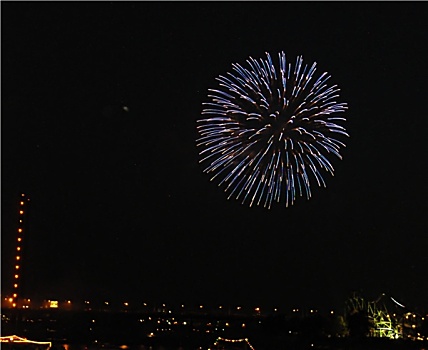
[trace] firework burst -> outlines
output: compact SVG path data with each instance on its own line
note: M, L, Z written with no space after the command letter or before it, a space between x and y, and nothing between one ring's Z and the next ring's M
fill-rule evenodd
M346 145L335 137L349 136L344 127L338 124L346 121L342 115L347 109L346 103L336 101L339 96L339 88L335 85L330 86L326 83L330 78L327 72L315 77L316 63L311 65L303 64L302 56L297 57L295 64L287 63L285 54L280 52L276 66L267 52L267 59L248 59L245 67L238 64L232 64L233 73L218 77L219 87L215 89L209 89L209 102L203 104L202 116L198 121L197 129L200 136L197 141L197 145L200 149L200 162L206 164L205 172L212 174L211 180L216 180L229 194L228 199L232 197L252 205L261 205L271 209L272 203L284 200L287 207L293 204L297 196L311 197L311 182L315 181L319 186L327 187L321 172L335 173L329 158L333 155L341 159L340 148Z

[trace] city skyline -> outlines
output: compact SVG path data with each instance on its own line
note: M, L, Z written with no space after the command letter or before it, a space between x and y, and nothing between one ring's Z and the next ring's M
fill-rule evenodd
M257 304L264 306L247 305L240 303L236 305L224 304L215 305L209 302L204 305L196 303L185 304L176 302L171 304L168 300L168 306L162 300L138 300L134 296L129 303L125 295L117 296L110 300L111 295L105 295L104 299L99 296L95 302L79 298L72 300L68 298L57 298L50 293L46 299L39 295L35 297L28 285L22 292L21 283L23 277L22 273L22 259L26 260L21 249L26 245L22 237L26 235L27 227L27 215L31 199L23 192L19 197L18 202L16 239L16 255L14 261L11 293L2 293L2 307L9 308L30 308L35 309L46 308L68 310L80 309L91 310L108 310L137 311L162 310L168 313L167 308L177 311L208 313L224 312L236 314L287 314L291 312L302 314L317 313L320 306L323 312L335 313L334 308L321 304L302 307L293 305L293 301L287 300L288 307L277 308L277 304L284 305L281 301L268 303L264 302ZM395 307L399 306L400 312L419 312L422 316L427 311L414 304L409 304L416 309L412 311L407 307L396 300L390 295L386 296L384 292L369 301L376 302L386 297ZM336 303L340 313L345 311L346 303L355 295L362 297L362 290L355 290L349 294L341 307ZM24 250L24 254L26 249L32 249L28 245ZM7 286L2 290L8 290Z
M425 136L427 128L427 39L427 3L239 3L63 3L2 3L2 295L12 293L18 199L23 192L31 199L22 261L23 291L31 297L70 299L125 298L189 304L277 304L279 308L339 307L354 290L361 290L372 300L383 292L414 308L427 309L428 282L427 231L428 197ZM297 198L293 207L275 206L269 211L261 207L250 208L232 200L203 173L196 145L196 125L210 88L215 88L215 78L229 71L233 63L244 63L248 57L261 58L268 52L275 55L283 50L292 61L299 55L331 74L348 106L346 128L350 135L341 161L333 161L335 176L326 178L327 188L312 187L312 199Z

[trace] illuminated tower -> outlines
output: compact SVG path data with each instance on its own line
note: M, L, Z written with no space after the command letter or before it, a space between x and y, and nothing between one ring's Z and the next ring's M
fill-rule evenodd
M24 232L24 225L28 208L28 203L30 200L25 194L21 194L19 202L18 211L18 222L16 248L16 254L14 260L14 270L13 283L12 306L15 309L18 305L18 301L21 282L20 275L21 277L22 256L22 252Z

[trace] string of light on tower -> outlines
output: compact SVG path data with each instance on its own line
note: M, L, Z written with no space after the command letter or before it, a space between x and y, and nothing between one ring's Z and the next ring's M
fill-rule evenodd
M18 300L21 281L20 276L21 278L22 253L24 230L25 215L27 211L27 207L30 200L23 192L20 197L18 209L18 224L17 233L16 250L14 271L13 282L13 292L11 300L12 306L14 308L16 308L18 304Z
M248 346L250 350L255 350L254 348L249 342L247 338L237 339L228 339L220 337L218 337L215 342L214 345L215 346L220 346L218 345L222 342L227 343L244 343L246 347Z

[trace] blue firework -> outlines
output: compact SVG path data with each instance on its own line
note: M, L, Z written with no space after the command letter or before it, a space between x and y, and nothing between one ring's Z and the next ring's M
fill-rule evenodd
M347 110L347 103L337 102L340 89L335 85L329 86L330 75L324 73L316 77L316 62L311 65L304 64L302 56L297 57L295 64L287 63L285 53L281 52L275 65L269 53L266 59L248 59L245 66L232 64L233 72L216 78L220 86L216 89L209 89L209 102L203 104L202 116L198 121L197 129L199 134L197 145L200 149L201 163L206 164L205 172L212 175L211 180L217 180L229 195L250 205L262 205L270 209L273 202L284 201L286 206L292 205L297 196L311 197L311 182L326 187L322 173L334 174L334 169L329 159L332 155L341 159L340 149L346 145L338 139L344 136L349 136L341 123L346 121L342 114Z

